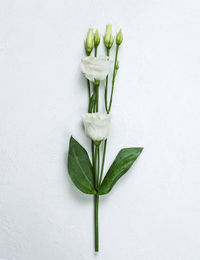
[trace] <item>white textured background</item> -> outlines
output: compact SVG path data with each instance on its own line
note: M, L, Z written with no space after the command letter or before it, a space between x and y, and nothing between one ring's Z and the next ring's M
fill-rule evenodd
M200 0L120 0L85 0L81 1L63 0L0 0L0 203L0 258L11 260L89 260L93 259L112 260L200 260L200 137L200 125L199 121L200 101ZM83 55L83 41L89 25L99 29L104 34L106 23L112 23L114 33L122 27L124 35L124 41L119 54L120 68L116 83L116 90L112 109L113 117L106 164L106 170L120 148L128 146L144 146L145 149L133 168L120 180L110 194L101 198L100 205L100 252L98 256L93 253L93 205L92 197L80 193L72 184L66 169L66 160L69 138L71 134L83 145L89 148L89 141L83 133L80 121L81 114L85 112L87 105L87 89L85 80L79 70L80 59ZM101 54L105 53L102 46Z

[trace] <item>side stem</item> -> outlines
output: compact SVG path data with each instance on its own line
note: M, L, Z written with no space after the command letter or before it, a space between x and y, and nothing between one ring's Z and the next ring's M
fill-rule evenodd
M104 167L105 158L106 152L107 142L107 138L104 142L103 155L101 169L100 177L99 182L99 187L100 185L102 180Z
M112 86L110 100L109 104L108 113L110 113L112 102L114 87L116 75L116 71L117 59L118 55L119 45L117 45L116 48L115 60L114 64L114 68L112 82Z
M105 93L104 97L105 99L105 107L107 114L108 112L108 108L107 99L108 85L108 75L107 75L106 80ZM107 48L107 55L109 58L110 52L110 48Z
M109 114L111 109L113 94L115 81L116 73L116 68L118 55L119 45L117 45L116 48L115 60L114 65L113 75L112 82L112 86L110 99L109 104L109 109L108 107L107 100L107 96L108 80L108 75L106 79L105 96L105 107L107 114ZM107 138L104 142L104 146L102 162L101 169L99 184L100 186L102 181L104 166L105 158L107 146ZM109 53L110 49L107 49L107 56L109 56Z

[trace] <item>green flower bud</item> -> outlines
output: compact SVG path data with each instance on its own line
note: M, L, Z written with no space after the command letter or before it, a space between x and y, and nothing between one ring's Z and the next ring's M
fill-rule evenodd
M97 29L94 35L94 46L97 47L99 45L100 41L100 35L98 30Z
M108 48L110 49L112 47L114 39L112 35L112 26L113 25L110 24L106 25L106 32L104 36L104 43L107 49Z
M116 44L119 45L122 43L123 39L123 36L121 28L120 30L117 34L116 39Z
M94 46L94 36L93 29L91 28L89 28L87 36L85 43L85 48L87 55L91 55L90 54Z

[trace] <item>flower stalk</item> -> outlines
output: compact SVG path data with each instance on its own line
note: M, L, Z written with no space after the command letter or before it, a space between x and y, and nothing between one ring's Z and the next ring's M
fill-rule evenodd
M109 59L110 55L110 50L113 45L114 39L112 35L112 26L107 24L106 28L106 32L104 36L104 43L106 47L106 58L102 57L97 57L97 51L100 41L100 35L97 29L92 39L93 31L89 30L88 35L88 39L89 45L87 53L90 56L91 52L91 47L94 48L94 57L89 57L84 59L82 61L82 71L87 79L88 81L88 94L89 98L88 113L83 119L84 124L86 133L91 139L92 145L92 158L94 181L94 186L97 192L94 196L94 225L95 247L95 252L99 252L99 221L98 217L99 205L99 196L98 191L103 179L103 175L105 160L107 145L107 139L108 129L104 128L109 125L110 119L109 114L111 110L114 88L115 81L116 75L118 68L118 55L119 47L121 43L123 38L121 30L119 32L116 37L116 48L112 80L111 92L109 102L108 101L108 74L111 63ZM105 108L108 117L98 114L99 108L99 92L100 82L104 79L106 79L104 96ZM100 148L99 150L101 144L103 144L103 149L102 160L100 164ZM90 80L93 84L93 93L91 93ZM99 116L102 117L102 128L98 118Z
M107 113L109 114L111 109L113 96L114 87L115 81L117 70L117 62L119 47L119 45L117 45L116 48L115 60L114 65L113 75L112 82L112 86L110 99L109 106Z
M105 106L106 112L108 112L107 99L108 85L108 76L107 74L106 81L105 92L104 96ZM109 58L110 54L110 48L107 48L107 55Z
M98 217L99 199L99 195L97 194L98 195L94 195L94 226L95 244L95 252L98 252L99 250L99 236ZM98 162L99 144L95 145L95 149L94 164L94 181L96 190L98 191Z
M95 224L95 252L98 252L99 250L99 218L98 214L99 204L99 195L94 195L94 208Z

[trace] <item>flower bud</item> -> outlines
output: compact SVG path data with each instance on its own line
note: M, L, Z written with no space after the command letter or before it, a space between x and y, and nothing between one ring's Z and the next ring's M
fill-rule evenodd
M123 39L123 36L121 28L120 30L117 34L116 39L116 44L119 45L122 43Z
M110 24L106 25L106 32L104 36L104 43L107 49L108 48L110 49L112 47L114 39L112 35L112 26L113 25Z
M87 36L85 43L85 48L87 55L91 55L90 54L94 46L94 38L93 29L91 28L89 28Z
M100 41L100 35L98 30L97 29L94 35L94 46L97 47L99 45Z

